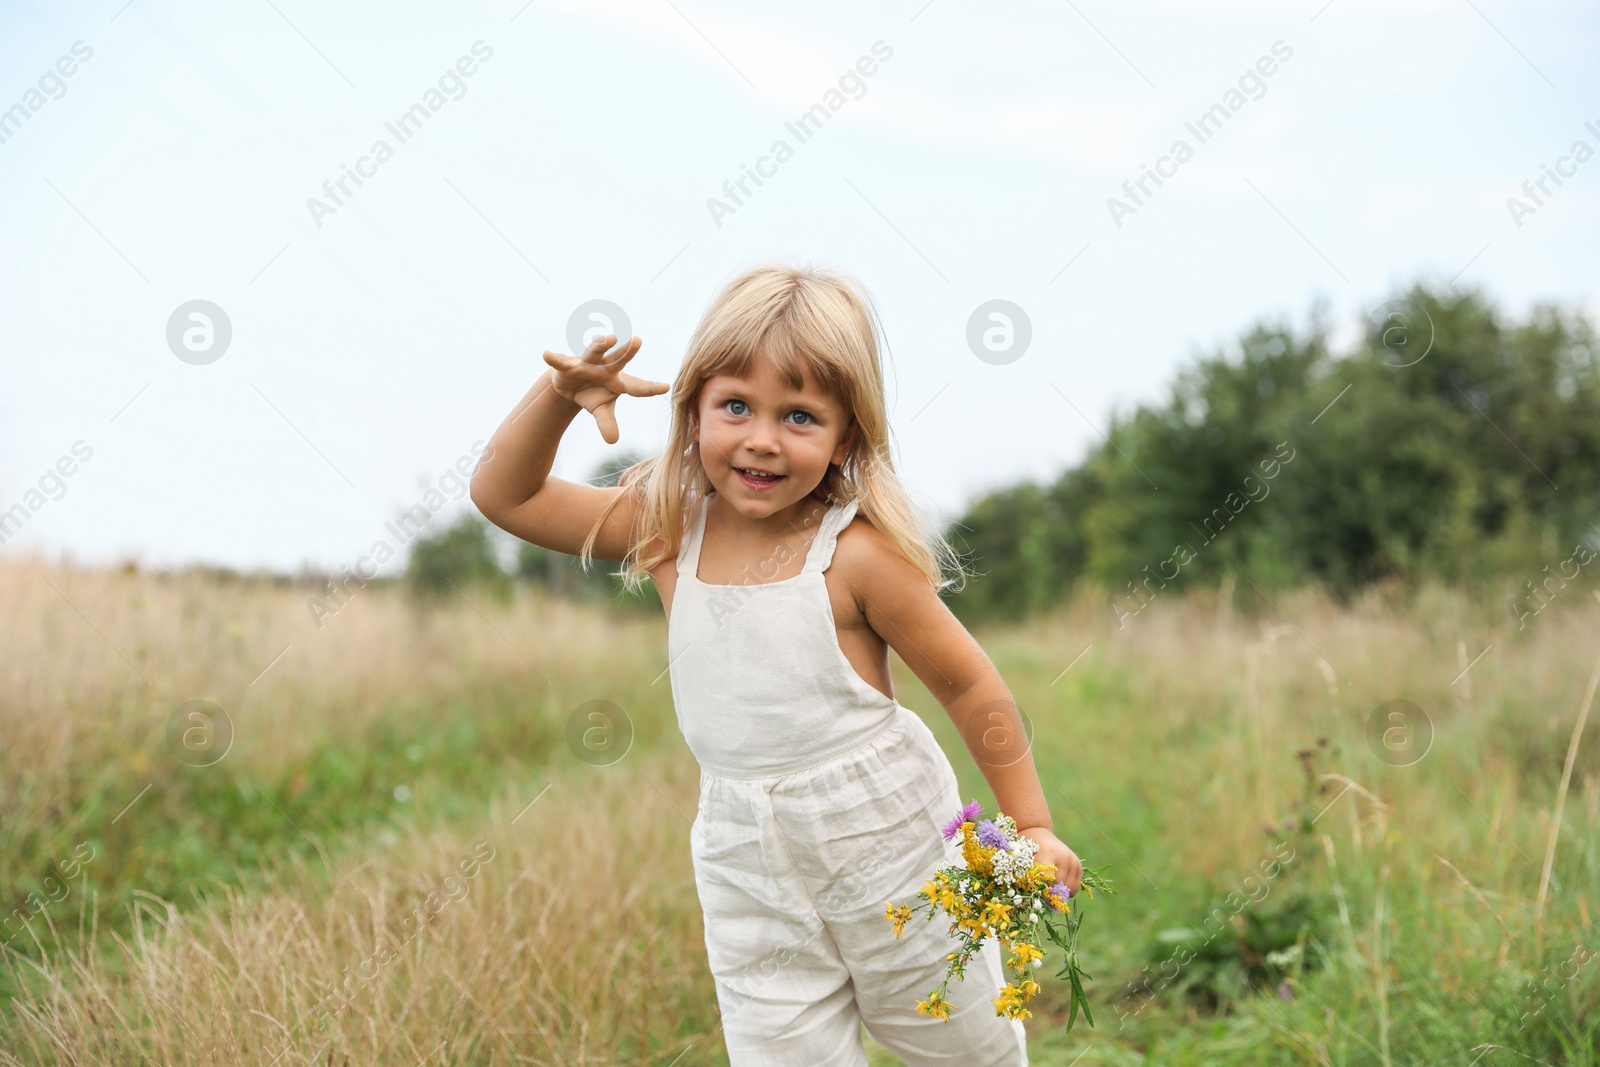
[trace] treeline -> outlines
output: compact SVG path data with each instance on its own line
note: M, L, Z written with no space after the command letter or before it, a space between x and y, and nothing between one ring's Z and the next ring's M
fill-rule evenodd
M1163 595L1197 584L1253 584L1262 590L1317 583L1342 599L1375 582L1417 583L1430 578L1474 589L1507 588L1531 599L1556 581L1575 581L1600 548L1600 373L1593 325L1577 310L1541 304L1523 321L1510 321L1479 293L1419 285L1374 311L1354 352L1330 351L1331 326L1319 312L1303 331L1286 322L1259 322L1242 335L1234 352L1219 352L1180 373L1166 401L1118 418L1084 461L1048 484L1022 484L984 497L950 531L976 573L950 605L964 620L1016 618L1088 589L1103 592L1120 619Z

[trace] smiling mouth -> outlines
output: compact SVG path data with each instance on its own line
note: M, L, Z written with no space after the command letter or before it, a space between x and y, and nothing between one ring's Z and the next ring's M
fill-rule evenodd
M738 473L742 480L754 485L769 485L774 484L786 476L758 471L753 469L734 467L733 469Z

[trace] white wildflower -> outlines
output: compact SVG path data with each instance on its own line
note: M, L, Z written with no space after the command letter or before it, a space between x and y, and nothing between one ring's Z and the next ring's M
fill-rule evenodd
M1009 850L997 850L992 861L995 879L1002 884L1014 885L1025 875L1033 863L1038 851L1038 844L1030 839L1022 838L1013 842ZM1017 899L1014 892L1013 899Z

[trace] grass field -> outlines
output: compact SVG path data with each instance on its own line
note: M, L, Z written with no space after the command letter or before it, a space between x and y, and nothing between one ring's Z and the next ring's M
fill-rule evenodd
M0 969L0 1064L725 1064L687 847L698 773L676 729L660 618L574 606L525 592L509 607L463 598L420 612L395 588L366 587L318 628L301 589L264 583L65 569L16 558L1 565L0 864L6 966ZM976 633L1033 723L1033 750L1060 835L1090 867L1108 866L1119 894L1081 902L1094 1022L1065 1034L1065 988L1047 976L1028 1025L1033 1064L1600 1064L1600 970L1593 910L1600 899L1600 710L1575 738L1600 654L1600 599L1571 587L1519 630L1509 611L1440 590L1337 608L1314 593L1158 600L1118 629L1105 608L1081 602L1015 627ZM971 798L993 801L945 714L896 659L898 697L934 727Z

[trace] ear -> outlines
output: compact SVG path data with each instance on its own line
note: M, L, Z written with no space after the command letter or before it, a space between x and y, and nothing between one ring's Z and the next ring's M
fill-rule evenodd
M859 423L852 417L848 428L834 451L831 461L837 465L842 464L851 450L860 438Z

